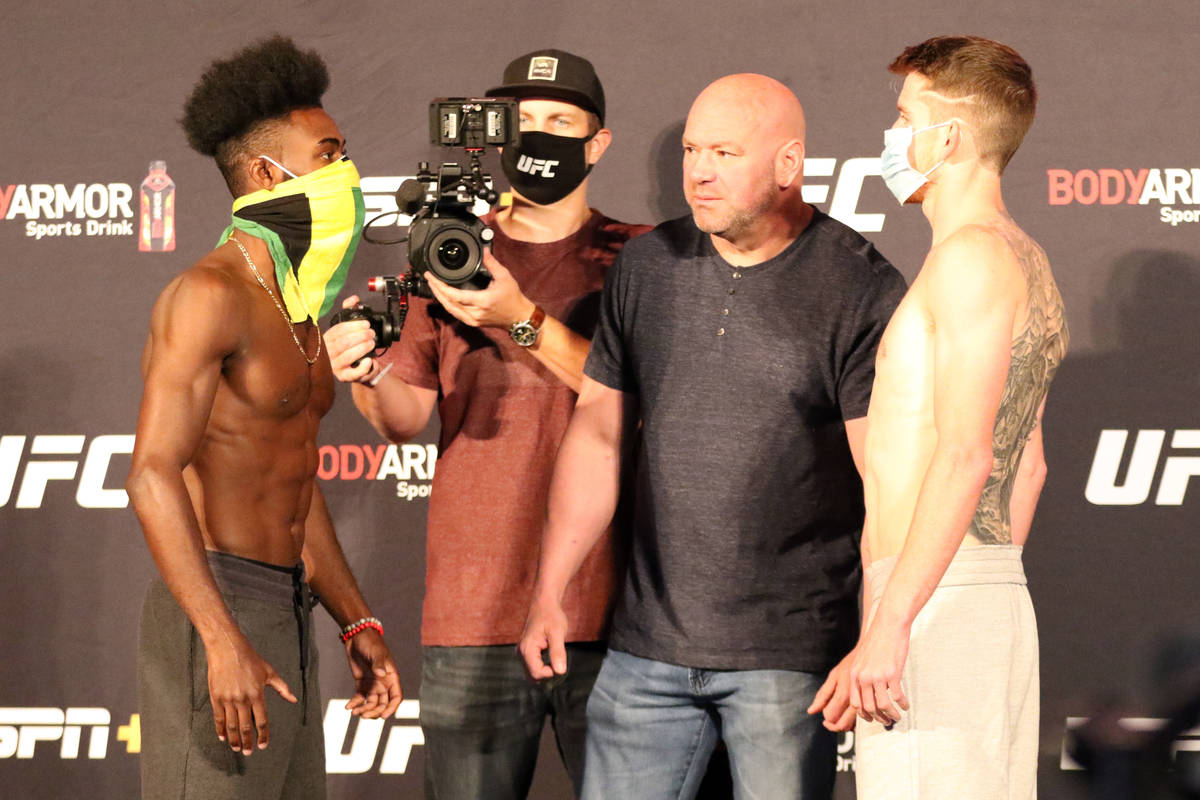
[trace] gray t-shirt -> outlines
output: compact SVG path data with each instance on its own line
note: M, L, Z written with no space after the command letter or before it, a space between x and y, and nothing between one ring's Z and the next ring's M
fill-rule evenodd
M732 267L688 217L665 223L626 245L606 278L599 323L584 372L604 385L638 396L642 429L636 467L636 493L630 563L613 624L610 646L640 656L696 668L827 670L852 647L857 631L857 598L861 577L859 539L863 518L862 487L847 444L843 421L867 414L877 343L906 286L902 277L861 235L817 210L810 224L779 256L752 267Z

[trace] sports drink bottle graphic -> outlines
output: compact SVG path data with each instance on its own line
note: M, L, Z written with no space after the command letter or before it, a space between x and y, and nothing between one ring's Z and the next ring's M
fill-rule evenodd
M173 251L175 247L175 211L174 204L175 184L167 174L165 161L158 160L150 162L149 173L140 186L140 218L139 251Z

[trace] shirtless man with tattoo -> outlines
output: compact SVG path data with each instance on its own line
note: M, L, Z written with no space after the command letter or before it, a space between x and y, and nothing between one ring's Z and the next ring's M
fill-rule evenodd
M143 608L138 662L143 797L266 798L324 798L325 792L322 716L309 587L339 625L357 691L346 707L365 718L389 717L401 702L401 688L393 660L340 548L316 478L318 425L334 400L334 380L316 323L340 288L361 227L363 206L356 171L345 155L345 138L320 103L330 78L321 57L277 36L244 49L230 59L213 63L194 89L181 121L192 147L216 160L235 199L231 224L218 247L172 281L155 303L142 362L145 385L127 488L161 577L150 585Z
M885 182L901 203L920 203L932 227L932 249L881 339L868 419L864 483L867 515L862 542L866 620L858 645L833 672L810 710L823 711L827 727L847 730L857 714L857 782L859 798L1035 798L1039 699L1036 625L1020 558L1045 476L1040 423L1051 378L1066 353L1068 338L1063 305L1043 250L1010 219L1001 197L1001 173L1033 120L1037 95L1028 66L1012 48L976 37L939 37L906 49L889 67L904 78L895 126L886 133L882 165Z

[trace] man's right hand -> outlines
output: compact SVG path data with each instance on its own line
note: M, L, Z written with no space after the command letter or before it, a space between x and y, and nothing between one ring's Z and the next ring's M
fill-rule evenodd
M324 332L324 340L333 373L338 380L346 383L360 382L375 372L376 368L375 359L370 356L376 348L375 333L367 320L359 319L336 324ZM355 294L343 301L342 308L351 308L359 304L360 298Z
M297 699L286 683L266 661L262 659L248 642L243 641L229 646L207 649L208 685L217 736L220 740L228 742L232 749L248 757L253 751L256 727L258 749L265 749L269 741L269 727L266 708L264 687L270 685L288 702L296 703Z
M518 649L530 676L535 680L542 680L565 674L567 669L567 661L564 641L568 625L568 621L560 603L553 601L535 602L530 609ZM549 664L545 664L542 653L549 650Z

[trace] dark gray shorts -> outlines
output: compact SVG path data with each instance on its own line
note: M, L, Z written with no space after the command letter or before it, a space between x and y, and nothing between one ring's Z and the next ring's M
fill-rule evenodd
M141 764L142 796L148 800L197 800L245 798L325 798L325 762L316 647L311 638L310 600L301 564L294 570L209 551L209 563L226 604L256 651L278 672L301 702L291 705L268 686L265 691L271 738L268 748L245 758L216 737L208 689L206 656L202 640L163 582L155 578L147 591L141 618L138 661L141 726ZM302 671L301 640L306 644L307 662Z

